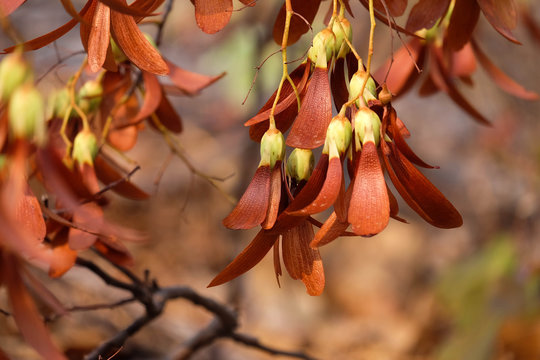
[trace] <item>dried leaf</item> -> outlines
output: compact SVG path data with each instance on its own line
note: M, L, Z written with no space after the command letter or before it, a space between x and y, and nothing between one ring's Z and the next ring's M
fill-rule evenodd
M353 233L364 236L369 236L377 234L385 228L389 222L390 208L386 185L383 174L376 147L373 142L366 142L362 148L358 165L356 171L348 214L348 221L352 226Z
M299 113L286 140L287 146L308 149L313 149L323 145L326 135L326 131L332 118L332 112L331 93L327 70L326 68L315 67L314 71L307 89L306 94L303 99Z
M152 46L137 26L133 17L111 9L112 35L119 46L130 60L141 69L159 75L166 75L169 71L168 67L158 51Z
M292 215L309 215L319 213L327 209L334 204L338 196L342 181L342 175L343 171L341 161L339 157L330 158L324 183L316 197L310 204L303 208L294 212L289 210L287 211Z
M313 238L314 234L312 226L309 222L304 220L303 222L285 232L282 237L282 252L284 265L292 279L301 279L305 284L308 294L312 296L320 295L323 291L325 282L323 269L319 251L309 247L309 244Z
M3 268L1 269L3 274L14 318L15 321L25 340L44 358L49 360L68 360L57 348L52 341L49 333L33 301L24 285L24 282L19 273L20 263L15 257L4 252L2 262Z
M477 0L478 3L484 15L490 23L498 32L509 40L515 43L520 44L520 43L514 36L511 30L515 28L517 24L517 9L514 0Z
M252 180L238 203L228 216L223 221L224 226L231 229L250 229L262 223L265 219L268 208L270 191L271 173L269 166L260 166L256 171Z
M430 0L419 0L410 11L407 22L406 29L412 32L423 29L431 29L435 25L437 21L445 15L450 4L450 0L440 0L436 1Z
M2 0L2 2L0 2L0 17L4 17L9 15L25 2L27 1L25 0Z
M466 0L456 0L452 13L444 42L444 46L450 51L456 51L462 48L471 38L472 33L478 21L480 13L480 9L476 1Z
M68 240L70 248L73 250L85 250L92 246L97 239L97 235L95 233L101 232L104 224L103 212L100 207L93 203L88 203L82 205L75 209L72 222L82 229L72 228L69 231ZM93 233L85 231L87 229L91 229Z
M278 214L282 190L281 183L282 185L282 165L281 161L277 161L272 171L270 184L269 203L265 219L261 225L263 229L269 229L273 227L276 221Z
M180 133L183 129L182 120L166 96L162 96L160 103L158 107L155 112L155 114L161 123L163 125L169 130L176 133ZM149 122L152 124L154 122Z
M337 217L336 212L332 212L332 213L327 219L319 231L315 235L311 243L310 242L310 247L315 248L325 245L333 241L342 235L344 231L348 228L349 224L348 222L341 222Z
M32 242L34 242L39 245L44 239L46 234L46 227L45 223L39 202L35 196L31 193L30 189L27 189L27 193L22 195L15 207L15 218L19 226L20 225Z
M480 49L476 41L472 41L472 46L475 53L482 66L486 71L494 82L503 90L510 94L523 99L530 100L537 100L540 96L535 92L526 90L524 87L509 77L493 63L491 61L487 55Z
M209 287L217 286L232 280L248 271L261 261L274 245L279 238L279 234L268 234L265 230L261 230L246 248L224 269L212 280L208 286Z
M101 154L96 157L94 166L95 168L96 174L101 182L108 186L114 183L117 184L111 188L113 191L127 198L135 200L145 200L150 196L124 177L119 170L115 169L113 165L110 164L106 157ZM125 179L125 181L121 181L119 180Z
M349 92L347 86L347 82L345 78L345 58L340 58L335 61L335 65L333 70L331 74L331 87L332 95L336 109L340 110L343 105L348 101Z
M209 76L196 73L188 71L177 66L170 61L164 60L168 66L170 71L168 76L177 88L179 89L187 95L193 96L198 94L202 90L207 87L211 85L223 77L226 73L224 72L216 76Z
M285 210L288 213L294 213L304 208L313 202L317 197L324 185L329 164L329 158L328 154L321 154L321 155L308 181Z
M288 37L288 47L299 40L301 36L309 30L318 11L321 1L322 0L312 0L308 1L302 0L292 0L291 3L292 8L295 13L301 15L301 17L293 14L291 19ZM285 22L286 12L284 3L278 14L273 27L273 39L278 45L282 45L283 33Z
M232 14L233 6L232 0L194 0L195 10L195 16L197 24L205 33L212 34L218 32L227 25Z
M96 72L100 70L104 63L107 55L107 50L110 44L110 8L101 2L98 2L94 14L92 21L91 29L88 40L88 61L91 71Z

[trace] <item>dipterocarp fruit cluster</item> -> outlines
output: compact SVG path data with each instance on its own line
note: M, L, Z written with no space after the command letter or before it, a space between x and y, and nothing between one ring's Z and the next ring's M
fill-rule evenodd
M405 140L410 134L392 106L390 93L384 86L380 87L366 71L362 63L353 56L348 45L351 35L350 25L346 18L340 16L333 19L333 24L316 35L306 61L289 74L296 89L289 84L282 89L281 99L275 109L275 123L269 122L269 109L275 98L275 94L255 116L246 122L252 138L260 141L261 160L252 180L239 202L222 223L230 229L248 229L261 226L260 230L248 247L211 282L212 286L229 281L250 269L273 248L276 276L282 275L280 256L291 278L303 280L309 294L318 296L324 289L323 267L318 248L343 235L371 236L380 233L387 225L391 217L399 221L406 221L398 216L398 203L384 180L386 173L405 202L427 222L439 228L453 228L462 225L461 215L444 196L416 167L434 168L415 155ZM310 217L333 207L333 211L323 224ZM321 147L322 152L315 166L313 150ZM336 116L332 116L332 98L339 112ZM293 149L286 159L286 146ZM302 101L298 110L297 97ZM290 129L287 138L282 134Z

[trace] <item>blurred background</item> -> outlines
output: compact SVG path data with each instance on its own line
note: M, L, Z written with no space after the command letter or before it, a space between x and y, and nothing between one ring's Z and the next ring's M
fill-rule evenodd
M540 103L520 100L500 91L480 67L473 77L474 87L460 86L460 90L494 125L490 127L478 125L443 93L424 98L417 95L418 86L393 104L412 134L409 144L423 160L441 169L423 171L463 215L464 226L450 231L431 227L399 200L401 214L410 224L392 221L382 233L370 238L353 237L339 239L321 249L327 284L323 296L309 297L302 283L283 276L280 289L276 283L272 263L269 257L239 279L217 288L205 288L211 279L250 242L256 231L228 231L220 223L233 206L222 193L188 170L182 161L171 157L164 139L150 127L142 132L138 145L127 155L143 168L131 179L154 196L146 202L129 201L113 195L107 215L118 222L149 233L149 242L128 245L136 260L133 271L141 275L146 269L163 285L184 284L209 297L228 303L240 313L241 331L258 337L261 342L289 350L302 350L319 359L540 359L539 275L540 265L540 121ZM246 103L242 105L261 61L279 48L270 37L273 23L282 1L260 0L255 7L234 12L231 23L217 35L205 35L195 24L193 4L176 0L164 34L162 54L181 67L209 75L228 74L196 98L170 96L186 127L179 138L191 162L203 173L227 179L219 184L223 191L239 199L259 162L258 145L251 142L244 124L277 87L281 74L280 55L271 57L261 69ZM129 340L117 359L172 359L182 355L186 343L213 318L210 314L182 300L170 302L162 316ZM143 311L138 304L115 309L73 313L50 324L55 340L76 359L132 322ZM540 92L540 73L537 66L540 47L521 24L514 32L523 45L514 45L503 38L481 17L475 36L492 61L529 90ZM89 271L75 267L58 281L40 277L67 306L117 301L128 295L105 285ZM70 19L58 1L35 0L27 2L11 16L13 24L27 40L52 30ZM59 59L81 49L78 31L73 31L56 44L30 54L38 75L43 73ZM224 339L194 355L192 359L271 359L271 356ZM34 359L37 355L22 342L11 319L0 316L0 344L15 359ZM369 19L363 6L352 0L354 44L362 56L366 57ZM81 55L71 58L48 75L39 87L46 92L61 87L83 60ZM391 55L390 30L380 23L375 32L375 68ZM291 60L302 56L310 43L310 32L289 50ZM331 2L325 1L314 24L314 33L323 28L322 19ZM534 4L531 16L540 22L540 6ZM0 48L12 45L0 34ZM152 35L156 26L149 24L142 27ZM396 50L402 43L394 34L393 45ZM5 294L0 292L0 304L5 304ZM72 1L79 9L84 1ZM235 10L243 5L234 1ZM404 26L405 16L397 21ZM158 185L156 180L165 168Z

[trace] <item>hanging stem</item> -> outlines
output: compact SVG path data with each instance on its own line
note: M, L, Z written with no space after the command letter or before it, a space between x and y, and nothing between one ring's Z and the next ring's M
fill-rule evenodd
M285 3L286 11L286 15L283 35L281 49L282 53L282 57L283 73L276 94L271 110L269 117L270 124L269 125L269 129L275 129L276 127L274 114L278 103L285 80L289 82L295 94L297 99L298 109L300 109L300 99L298 91L295 84L290 77L288 72L287 59L287 51L289 32L291 19L294 12L293 11L291 3L291 0L286 0Z

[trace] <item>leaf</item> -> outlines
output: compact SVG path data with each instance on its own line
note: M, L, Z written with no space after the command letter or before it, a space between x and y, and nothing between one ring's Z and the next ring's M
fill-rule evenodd
M298 108L296 94L295 94L291 85L288 81L285 81L282 86L280 97L274 113L274 117L278 115L282 112L286 111L292 108ZM306 85L308 78L311 64L307 62L297 67L290 75L291 79L295 85L299 93L302 93ZM268 120L278 90L276 90L254 117L245 122L243 126L250 126Z
M166 75L169 71L168 67L158 51L153 47L139 29L133 17L111 9L112 35L119 46L130 60L141 69L159 75Z
M93 203L86 203L75 209L72 222L82 229L70 228L68 238L69 245L72 250L85 250L91 247L97 239L97 235L95 233L101 232L104 224L103 212L100 207ZM86 229L91 229L93 233L86 232Z
M24 285L24 282L19 273L20 263L14 256L4 252L2 262L3 266L2 270L14 319L25 340L45 359L56 360L65 360L67 359L57 348L52 341L49 333L33 301Z
M113 114L111 114L112 118L111 127L107 136L107 142L115 148L121 151L127 151L132 149L135 145L137 141L139 129L142 126L139 124L140 120L131 120L136 117L139 112L139 103L135 94L132 94L126 101L119 104Z
M348 228L349 224L348 222L341 222L337 217L336 212L332 212L332 213L327 219L324 223L320 230L316 233L313 239L310 244L310 247L315 248L325 245L333 241L342 235L343 232Z
M390 208L384 177L375 144L369 141L364 144L360 154L356 153L356 157L360 156L355 175L348 214L348 221L352 226L352 231L358 235L367 236L375 235L384 229L389 222Z
M68 242L68 236L69 228L63 227L56 235L52 240L51 244L53 253L52 260L49 267L49 276L55 278L60 277L75 265L76 260L77 256L77 252L71 249Z
M259 166L256 171L248 187L235 207L227 217L223 221L224 226L231 229L250 229L262 223L265 219L268 208L270 191L271 173L269 166Z
M408 0L379 0L374 0L373 4L375 9L383 14L387 13L386 12L384 4L383 6L383 1L391 17L398 17L403 14L407 7Z
M415 32L422 29L431 29L435 25L437 21L445 15L451 2L450 0L439 0L435 1L431 0L419 0L410 11L406 26L406 29L411 32Z
M134 17L135 16L142 18L147 17L154 14L150 13L157 8L163 1L148 0L139 1L134 2L130 7L125 0L100 0L98 1L104 4L113 10L119 13ZM141 4L143 1L147 4Z
M324 182L315 199L310 204L299 210L293 211L287 210L292 215L310 215L322 212L332 206L338 197L342 181L342 165L339 157L331 157L329 162Z
M157 78L154 74L142 70L142 75L144 86L145 91L143 104L138 112L129 122L134 124L148 117L154 113L157 109L161 102L163 94L161 86Z
M165 61L168 66L170 71L168 76L177 88L179 89L187 95L193 96L198 94L202 90L207 87L211 85L223 77L226 73L224 72L216 76L209 76L200 74L193 72L188 71L181 68L169 61L165 60Z
M270 190L268 203L268 207L265 219L261 225L263 229L269 229L273 227L276 221L278 214L282 190L282 162L278 160L272 170L270 184Z
M114 182L116 184L111 189L118 194L130 199L137 200L145 200L150 196L123 176L120 171L110 164L108 158L100 153L96 158L94 163L96 174L100 181L107 186L111 186Z
M419 39L411 39L408 43L403 45L393 56L394 61L389 59L380 67L375 71L373 76L378 82L382 84L386 76L386 84L391 93L398 96L403 94L411 88L417 80L421 74L416 68L415 63L422 69L426 56L426 47Z
M17 47L22 46L23 50L27 51L36 50L41 48L53 42L64 35L72 29L78 24L78 20L73 19L68 22L60 27L52 31L37 38L30 40L18 45L7 48L2 51L5 53L9 53L13 51ZM88 1L79 14L82 18L89 9L92 4L92 1Z
M472 75L476 70L476 59L470 42L467 42L460 50L451 53L450 64L450 72L453 77L467 77Z
M0 2L0 17L5 17L9 15L24 3L27 0L2 0L2 2Z
M19 197L19 200L15 207L15 218L18 224L25 232L31 241L35 242L35 244L39 244L44 240L46 233L46 227L45 223L39 202L36 197L32 194L30 189L28 188L26 193Z
M518 18L516 6L514 0L477 0L478 3L484 15L493 27L496 30L507 39L519 45L520 43L514 36L511 30L515 28L517 24L517 18Z
M299 40L301 36L309 30L317 13L320 6L321 0L311 0L307 1L303 0L291 0L291 7L296 14L293 14L290 24L288 38L288 42L287 46L290 46ZM278 45L282 45L283 33L286 15L285 3L281 8L274 23L273 32L273 39Z
M324 185L329 164L329 158L328 154L321 154L321 155L308 181L284 211L288 213L294 213L306 207L314 201Z
M176 133L180 133L183 129L182 120L166 96L162 96L160 103L158 107L155 112L155 114L161 123L163 125L169 130ZM152 124L154 122L149 122Z
M319 251L308 247L314 236L312 225L305 220L298 225L286 231L282 236L282 254L285 267L292 278L302 280L306 287L308 294L312 296L318 296L323 292L325 282L324 273Z
M197 24L201 30L209 34L213 34L224 28L228 23L232 14L233 6L232 0L194 0L195 10L195 16Z
M390 153L382 157L390 161L385 161L387 171L394 185L402 197L409 205L414 210L428 222L434 226L441 228L455 228L461 226L463 222L460 214L439 190L398 151L393 143L387 144L383 142L385 147L389 147Z
M99 71L105 62L107 54L107 50L110 44L110 8L101 2L98 2L94 14L92 21L91 29L88 40L88 61L91 71L95 72Z
M347 82L345 78L345 58L338 58L335 62L334 68L331 74L331 89L332 95L336 109L339 111L343 105L348 101L349 92L347 86Z
M264 230L260 230L258 233L248 246L224 269L212 280L208 286L209 287L217 286L232 280L248 271L261 261L274 245L279 238L279 234L269 234Z
M503 90L510 94L523 99L530 100L537 100L540 96L535 92L526 90L524 87L509 77L493 63L491 61L489 57L481 50L476 41L472 40L472 47L477 58L492 80Z
M306 94L303 99L299 113L286 140L287 146L308 149L313 149L323 145L326 135L326 131L332 118L332 112L331 93L327 70L326 68L315 67L314 71L307 89Z
M454 7L446 33L444 44L445 48L451 51L456 51L462 48L470 39L473 31L479 19L480 9L476 1L466 0L456 0Z

